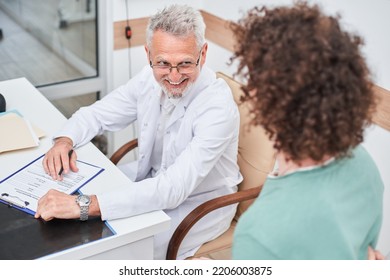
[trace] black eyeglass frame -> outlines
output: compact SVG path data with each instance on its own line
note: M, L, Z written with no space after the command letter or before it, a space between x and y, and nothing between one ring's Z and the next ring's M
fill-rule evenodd
M181 74L188 74L192 72L186 73L182 73L180 72L180 68L184 66L194 65L194 67L190 69L193 71L199 64L203 48L203 45L200 51L198 58L196 62L182 62L174 66L168 62L166 62L166 65L153 65L152 61L150 59L149 62L150 62L149 64L152 69L155 70L155 68L161 70L169 69L169 71L167 74L172 72L172 68L176 68L177 72ZM149 50L149 57L151 56Z

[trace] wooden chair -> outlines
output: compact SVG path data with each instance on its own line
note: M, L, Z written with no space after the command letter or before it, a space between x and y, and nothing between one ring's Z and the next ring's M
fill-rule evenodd
M390 131L390 91L387 90L381 87L374 85L373 89L377 98L378 98L378 102L376 112L373 117L373 123L379 126L388 131Z
M272 144L261 127L253 127L249 125L250 118L249 113L249 104L240 102L240 98L243 93L241 89L241 84L224 74L219 72L217 76L225 80L231 88L235 100L238 105L240 113L240 130L238 154L238 164L244 179L238 187L238 192L236 193L216 198L202 204L193 210L179 225L175 231L170 241L167 253L167 259L176 259L178 250L183 239L194 224L208 213L216 209L229 205L238 203L236 214L229 229L219 237L202 245L196 253L194 257L206 257L214 259L230 259L231 248L233 237L233 233L237 222L242 213L247 209L260 192L268 173L273 169L275 161L275 153ZM115 164L128 152L137 147L137 140L132 140L124 145L116 152L111 156L111 161Z

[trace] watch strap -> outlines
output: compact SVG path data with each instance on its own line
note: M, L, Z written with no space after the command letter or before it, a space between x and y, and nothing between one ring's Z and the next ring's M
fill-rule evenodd
M88 220L89 204L90 206L91 200L90 196L86 195L78 195L76 199L76 203L79 205L80 209L80 219L81 221L85 221Z
M85 206L80 206L80 219L81 221L85 221L88 220L89 205Z

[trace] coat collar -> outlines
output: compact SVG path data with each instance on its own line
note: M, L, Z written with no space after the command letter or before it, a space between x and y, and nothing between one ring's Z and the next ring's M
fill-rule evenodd
M215 73L212 70L205 66L203 66L199 76L198 77L190 89L188 93L179 101L168 122L166 128L168 128L179 119L182 118L188 108L193 100L197 98L202 91L215 81L216 77Z

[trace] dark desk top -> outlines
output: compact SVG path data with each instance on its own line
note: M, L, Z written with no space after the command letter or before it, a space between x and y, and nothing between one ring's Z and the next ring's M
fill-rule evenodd
M114 234L108 226L98 218L82 222L78 220L54 220L47 222L40 219L36 219L30 215L6 205L0 202L0 259L7 260L26 260L39 258L53 253L67 249L110 236Z

